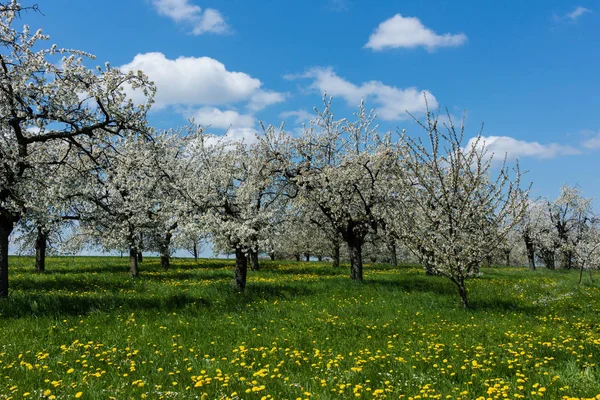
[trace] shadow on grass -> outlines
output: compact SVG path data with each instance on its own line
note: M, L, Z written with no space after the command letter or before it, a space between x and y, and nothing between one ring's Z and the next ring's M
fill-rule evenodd
M89 294L81 295L55 293L51 294L32 294L21 296L16 295L4 300L0 301L0 319L9 319L29 317L56 317L68 315L84 315L99 312L108 312L118 309L123 309L128 311L151 310L170 311L180 309L185 307L206 308L210 307L211 302L203 297L197 297L186 294L178 294L164 295L159 297L146 295L142 296L133 296L129 294L119 295L101 295Z
M405 292L412 293L418 292L427 293L432 293L444 295L457 295L457 291L451 282L445 280L439 277L432 277L424 275L407 275L400 277L396 277L393 279L384 279L371 277L363 282L365 284L378 286L393 289L400 289Z
M14 319L30 317L56 317L70 315L85 315L95 313L105 313L117 310L128 312L136 312L146 310L166 311L185 310L194 313L198 311L223 313L247 310L248 305L262 306L275 300L295 299L299 297L313 295L315 291L302 285L284 284L254 283L241 293L234 292L229 282L210 289L201 296L187 293L163 293L157 294L150 290L141 290L136 286L133 291L120 293L116 291L83 293L73 292L58 292L36 293L20 292L14 293L7 299L0 300L0 319ZM80 283L77 290L82 291L82 287Z

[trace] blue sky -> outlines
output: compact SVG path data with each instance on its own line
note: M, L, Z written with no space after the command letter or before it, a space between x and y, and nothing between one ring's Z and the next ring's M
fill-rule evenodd
M409 134L418 135L423 133L404 113L405 108L420 116L423 110L421 93L426 90L432 103L448 108L457 117L467 109L467 138L475 135L483 121L491 150L519 160L528 181L533 181L533 196L556 196L562 184L579 185L587 197L600 197L600 181L597 177L600 152L600 81L597 77L600 56L600 7L594 1L515 1L493 2L468 1L264 0L129 0L96 2L64 0L40 1L41 14L26 13L22 19L34 28L42 27L60 47L82 49L98 56L90 65L109 63L128 69L143 68L158 85L157 108L151 113L150 122L160 128L177 127L191 117L221 132L231 125L230 134L249 138L260 120L278 126L283 119L289 129L295 129L321 100L323 90L334 96L334 108L340 116L349 116L364 96L368 108L376 108L382 129L406 128Z

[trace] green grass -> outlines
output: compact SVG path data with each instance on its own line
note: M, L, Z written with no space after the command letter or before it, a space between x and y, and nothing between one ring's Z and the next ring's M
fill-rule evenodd
M387 398L530 398L594 397L600 393L600 287L585 277L581 287L577 287L577 272L493 268L483 269L481 277L468 281L472 310L462 311L456 288L446 279L426 276L419 267L366 266L364 283L350 282L347 268L334 269L327 263L264 262L262 271L250 272L246 292L238 295L231 290L233 261L221 260L174 260L171 270L161 271L157 259L145 258L139 279L128 278L126 258L49 258L46 275L33 274L33 258L11 258L11 297L0 302L0 398L75 398L87 399L172 398L314 399Z

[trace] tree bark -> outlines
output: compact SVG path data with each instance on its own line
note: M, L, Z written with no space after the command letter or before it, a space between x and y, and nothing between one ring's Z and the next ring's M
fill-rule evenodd
M505 250L505 264L506 266L510 266L510 255L511 251L509 250Z
M130 275L133 277L137 277L139 276L138 263L139 254L136 248L134 247L130 247L129 254L129 265Z
M389 248L391 260L391 265L395 267L399 266L398 265L397 255L397 251L396 244L393 242L389 244Z
M562 258L563 258L563 262L562 263L564 268L569 270L573 268L573 252L570 250L565 250L567 251L563 251Z
M530 270L536 270L535 259L535 249L533 241L528 235L524 235L524 239L525 243L529 267Z
M41 226L37 226L37 237L35 243L36 257L36 261L35 266L36 272L41 273L45 272L45 264L47 245L47 235Z
M172 232L167 232L163 241L161 244L160 253L160 257L161 267L167 270L170 266L170 244L172 236Z
M320 263L322 261L323 257L324 256L320 255L318 257L317 255L317 259Z
M269 252L269 256L271 261L275 261L275 252L273 251L271 252Z
M236 254L235 275L233 283L233 290L240 292L244 291L246 285L247 267L247 257L242 248L236 248Z
M339 243L335 243L334 246L333 251L334 249L333 258L333 266L334 268L338 268L340 265L340 245Z
M460 279L457 283L457 285L459 290L459 294L461 298L461 302L463 309L465 309L469 308L469 304L467 295L467 291L464 279Z
M137 259L138 263L144 262L143 261L143 255L141 250L138 250L137 253Z
M555 268L555 254L553 251L549 250L544 250L542 251L541 252L541 256L547 269L552 270L556 269Z
M303 254L305 255L305 261L308 262L310 261L310 254L308 253Z
M250 252L251 264L251 269L254 271L258 271L260 268L258 254L259 256L258 251L252 251Z
M193 256L196 263L198 260L198 248L197 243L198 242L194 241L193 246Z
M349 250L350 266L350 279L357 281L363 281L363 274L362 251L362 244L355 242L353 243L348 243Z
M297 262L301 261L300 260L300 254L294 254L294 257Z
M0 298L4 298L8 297L9 291L8 269L9 237L14 227L15 218L9 214L1 213L0 216Z

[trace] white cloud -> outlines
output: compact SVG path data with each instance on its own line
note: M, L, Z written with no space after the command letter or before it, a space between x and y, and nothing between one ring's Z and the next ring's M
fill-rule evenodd
M598 132L595 136L589 137L585 140L582 143L583 146L588 149L600 149L600 132Z
M205 143L210 146L215 145L218 143L236 142L240 142L246 144L255 144L258 140L255 129L250 128L229 128L225 134L221 134L207 133Z
M203 107L195 112L193 116L195 122L204 126L209 125L214 128L230 129L251 128L254 126L255 120L254 116L247 114L241 114L234 110L227 110L223 111L214 107Z
M201 7L192 3L188 0L152 0L152 3L159 14L167 17L178 23L182 23L191 27L191 33L195 35L200 35L205 33L224 34L229 33L230 29L220 12L214 9L208 8L203 11Z
M296 124L301 124L301 123L310 121L315 116L314 114L302 109L299 109L301 110L283 112L279 114L279 117L283 119L294 118Z
M439 35L430 29L424 26L418 18L412 17L404 17L399 14L397 14L380 24L371 35L368 42L365 47L370 48L376 51L383 50L389 48L413 48L421 46L425 47L430 51L438 47L443 47L458 46L463 44L467 41L467 37L464 33L454 34L447 33Z
M121 71L133 71L142 70L155 84L157 88L154 107L159 109L172 105L221 105L247 101L249 110L257 111L266 106L283 100L285 95L277 92L267 91L261 88L263 84L260 80L242 72L228 71L223 63L208 57L179 57L175 59L169 59L159 52L137 54L131 62L120 67ZM132 96L135 100L140 94L133 91Z
M260 90L252 95L248 104L248 109L252 111L259 111L270 105L282 102L289 96L285 93L273 92L275 91Z
M572 21L575 21L580 17L586 13L588 13L592 11L584 7L578 6L572 11L566 14L563 18L568 19Z
M374 103L379 117L384 120L400 120L409 118L407 111L413 114L423 114L426 110L424 93L431 109L437 108L437 101L431 92L412 87L404 89L386 85L379 81L372 81L364 82L360 86L352 83L340 77L330 68L317 67L309 70L305 74L284 76L288 79L296 79L305 78L314 79L309 88L321 92L325 92L329 95L342 97L351 106L357 106L363 98L368 103Z
M340 12L344 11L348 11L349 8L346 0L328 0L328 7L331 11Z
M505 155L510 159L530 157L540 159L551 159L559 156L580 154L581 152L576 148L555 143L547 144L541 144L537 142L530 142L506 136L489 136L487 137L482 137L482 141L479 144L479 146L485 145L488 151L488 155L494 155L494 159L498 161L503 160ZM471 138L468 142L466 147L469 148L475 143L476 138Z

